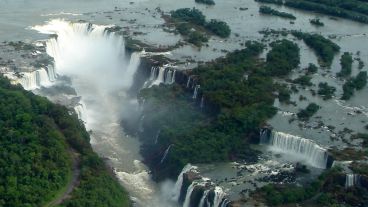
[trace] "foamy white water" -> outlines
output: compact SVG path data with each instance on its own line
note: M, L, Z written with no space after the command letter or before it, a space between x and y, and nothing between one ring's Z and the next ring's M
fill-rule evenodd
M75 107L78 115L85 123L87 129L92 130L91 143L95 151L101 156L109 158L111 164L117 176L129 193L137 206L174 206L161 197L161 193L156 183L152 181L146 167L137 160L141 159L139 152L139 144L137 140L126 135L120 126L121 116L127 116L138 107L136 99L128 97L127 92L133 82L133 78L140 62L140 53L133 53L130 58L126 58L123 37L104 31L109 26L102 26L85 23L73 23L58 19L32 28L43 34L56 34L58 39L54 38L47 41L47 52L55 61L54 68L57 74L71 77L73 87L81 98L82 106Z

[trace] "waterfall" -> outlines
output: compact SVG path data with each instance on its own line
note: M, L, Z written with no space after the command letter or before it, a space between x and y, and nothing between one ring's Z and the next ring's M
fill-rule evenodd
M122 37L111 32L106 32L107 26L94 25L87 23L71 23L60 19L50 20L47 25L37 26L32 28L44 34L56 34L58 38L51 38L46 43L46 51L50 56L54 58L54 69L49 66L49 76L51 80L57 74L69 76L73 79L83 77L84 82L91 82L90 87L101 88L115 88L127 90L132 84L134 75L140 62L141 52L136 52L132 54L129 60L126 60L125 53L125 45Z
M18 83L22 85L25 90L32 90L37 89L41 87L47 87L51 85L51 84L47 71L44 69L41 69L30 72L22 72L21 75L23 75L19 78L14 76L7 76L12 78L10 79L13 79L13 82L17 84Z
M150 74L150 78L145 82L144 87L151 87L155 85L166 84L171 84L175 83L175 78L176 70L168 68L166 67L168 66L163 66L161 67L152 67L151 70Z
M347 188L359 185L360 183L360 175L356 174L346 174L345 188Z
M191 81L191 77L189 77L186 84L186 88L189 88Z
M175 83L176 77L176 71L175 69L171 78L171 84Z
M179 175L174 188L173 195L173 200L178 201L180 196L181 191L183 183L183 175L188 172L192 170L196 170L198 168L195 166L193 166L189 164L187 164L183 169Z
M172 145L171 143L167 149L166 149L162 158L160 162L160 164L162 164L166 158L168 154L170 149L171 149Z
M57 75L53 66L52 65L48 65L50 66L47 66L47 70L48 76L50 81L55 81L57 79Z
M173 71L171 70L167 70L166 74L165 72L164 83L167 84L171 84L172 82Z
M148 80L153 81L156 79L156 78L158 67L153 67L151 68L150 79Z
M210 206L210 204L208 200L207 197L210 191L211 190L205 190L201 199L198 207L205 207L205 200L208 207Z
M138 129L141 133L142 132L144 131L143 121L144 122L145 115L141 115L143 116L140 118Z
M154 144L157 144L158 142L158 140L161 130L159 130L156 135L155 138Z
M273 132L268 143L271 147L271 150L278 152L289 154L293 157L298 158L304 160L309 164L314 167L325 169L327 166L328 159L329 157L326 149L323 148L314 142L308 139L293 135L280 132Z
M192 99L196 99L198 94L198 90L200 89L200 85L196 85L193 93Z
M139 156L139 145L135 139L124 132L120 124L122 119L132 115L137 108L136 97L120 95L122 93L128 94L131 85L140 60L140 53L134 53L130 56L125 54L125 46L122 36L104 30L109 26L101 26L84 23L73 23L62 20L52 20L44 25L32 27L43 34L55 34L46 43L46 51L54 60L54 68L48 68L56 74L70 78L73 87L83 103L85 113L81 113L87 130L93 130L90 141L93 148L101 156L112 160L111 165L119 180L127 190L136 206L169 206L164 199L159 200L160 188L151 180L151 176L145 165L138 166L134 164ZM144 117L142 115L140 124L141 129ZM82 109L77 107L76 112ZM53 76L51 71L49 77Z
M85 119L84 114L84 108L82 104L78 104L78 105L74 107L74 109L79 119L83 121Z
M163 67L159 67L158 77L157 75L155 82L154 80L153 85L159 85L160 83L164 83L165 81L165 77L164 79L165 75L165 68Z
M179 196L182 191L183 179L184 174L191 172L193 175L189 176L195 179L194 180L190 180L191 182L189 186L186 190L185 198L184 200L183 207L190 207L191 205L195 205L199 207L226 207L230 201L226 199L227 194L223 190L222 188L218 186L209 179L201 176L199 174L198 168L194 166L187 164L184 168L178 177L177 182L175 186L175 192L174 201L185 195ZM203 191L202 197L198 200L194 201L200 203L194 203L193 200L197 196L200 191ZM195 189L196 194L192 196Z
M227 200L229 199L224 199L220 207L227 207L230 203L232 201Z
M268 131L270 129L264 128L263 127L260 131L260 143L263 144L268 144L269 140L269 136Z
M133 83L134 76L140 64L140 60L141 52L133 52L131 56L129 64L126 71L125 76L130 77L132 78L127 79L124 82L124 88L129 89L129 88Z
M221 205L220 205L224 198L226 194L223 192L222 188L221 188L217 186L216 186L214 190L215 194L214 201L214 205L212 206L217 207L221 207Z
M200 108L203 109L204 107L204 96L201 97Z
M184 207L190 207L190 198L195 186L195 183L194 182L188 187L187 192L183 206Z

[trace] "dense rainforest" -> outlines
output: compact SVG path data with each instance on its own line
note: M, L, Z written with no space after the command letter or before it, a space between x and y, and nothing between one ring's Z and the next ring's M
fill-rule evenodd
M58 199L72 179L73 163L77 163L80 173L77 179L77 183L69 197L59 206L71 207L78 206L93 207L129 206L130 201L126 192L109 172L103 161L93 152L89 142L89 135L75 113L62 106L54 104L46 99L24 90L19 85L11 85L6 78L0 77L0 144L1 148L0 161L0 206L9 207L25 206L30 207L35 206L48 206L53 205L53 201Z

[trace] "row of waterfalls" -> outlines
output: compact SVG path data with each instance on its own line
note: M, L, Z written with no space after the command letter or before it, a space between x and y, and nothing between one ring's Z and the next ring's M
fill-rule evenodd
M323 148L312 140L282 132L275 131L271 131L268 129L262 129L260 132L260 144L266 145L270 146L270 149L275 152L278 153L286 154L293 158L304 162L310 166L323 169L331 167L333 163L333 159L328 153L327 149Z
M175 83L176 70L168 67L166 66L162 66L158 67L155 66L151 68L150 76L148 80L145 82L144 87L151 87L155 85L166 84L171 84Z
M35 70L28 72L22 72L18 73L10 72L3 74L10 79L13 84L21 84L25 90L33 90L38 89L42 87L47 87L51 85L56 80L57 76L55 70L53 66L48 66L47 68L43 68Z

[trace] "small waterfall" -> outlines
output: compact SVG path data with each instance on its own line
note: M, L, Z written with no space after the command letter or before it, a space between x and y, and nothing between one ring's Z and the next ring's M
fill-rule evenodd
M57 79L57 75L55 71L55 69L52 65L48 65L50 66L47 66L47 71L49 79L51 82L55 81Z
M153 67L151 68L150 79L145 82L144 87L151 87L154 85L167 84L172 84L175 82L175 78L176 70L168 68L165 66L161 67Z
M210 190L205 190L201 199L198 207L205 207L205 203L206 201L206 205L209 206L210 206L210 204L207 198L208 194L209 194Z
M326 149L323 148L311 140L300 137L294 135L288 134L281 132L273 132L268 142L263 144L271 145L271 150L292 155L293 157L302 159L312 166L319 168L326 169L329 157Z
M125 82L124 80L124 85L126 89L130 89L129 88L133 83L134 78L133 78L140 64L140 60L141 54L143 52L133 52L131 56L128 67L127 68L125 76L129 77L131 78L126 78Z
M195 186L195 183L194 182L188 187L187 192L183 206L184 207L190 207L190 198Z
M159 70L158 75L152 85L159 85L161 83L165 83L165 68L163 67L159 67Z
M223 199L223 200L220 207L226 207L231 203L229 202L232 202L227 199Z
M198 91L200 89L200 85L196 85L193 93L192 99L197 99Z
M268 144L269 142L269 129L265 128L262 128L260 131L260 143L263 144Z
M195 166L193 166L189 164L187 164L183 169L179 175L176 183L175 186L173 193L173 200L178 201L180 196L181 191L183 183L183 175L188 172L192 170L196 170L198 168Z
M74 107L74 109L79 119L83 121L85 119L84 114L84 106L82 104L78 104L78 105Z
M175 83L176 79L176 71L175 69L171 78L171 84Z
M18 77L12 74L9 74L6 76L13 80L12 82L15 84L21 84L25 90L33 90L37 89L41 87L47 87L51 85L51 84L47 71L44 69L41 69L30 72L25 72L21 73L21 77Z
M145 117L143 114L139 122L138 130L141 132L145 131L144 130L143 122Z
M221 188L217 186L216 186L214 190L215 193L214 202L213 201L214 205L212 206L217 207L221 207L221 205L220 205L222 202L226 194L223 192L222 188Z
M204 107L204 96L201 97L200 108L203 109Z
M153 81L156 79L156 78L158 67L151 67L150 79L148 80Z
M218 186L209 179L201 176L198 174L200 173L197 168L188 164L183 170L179 176L178 175L178 180L176 184L175 191L177 192L175 195L174 200L178 200L180 197L184 199L183 207L197 206L200 207L226 207L230 201L226 199L227 194L223 190L222 188ZM184 175L185 174L190 172L191 173L190 178L191 176L190 184L186 190L186 194L181 196Z
M346 174L345 188L347 188L355 186L360 185L360 175L356 174Z
M161 130L159 130L156 135L155 138L154 144L157 144L158 142L158 140Z
M191 77L189 77L186 84L186 88L189 88L191 81Z
M167 149L166 149L162 158L160 162L160 164L162 164L166 158L172 146L172 145L171 143Z

